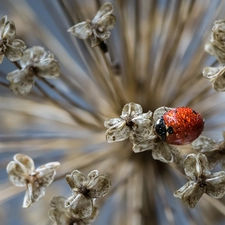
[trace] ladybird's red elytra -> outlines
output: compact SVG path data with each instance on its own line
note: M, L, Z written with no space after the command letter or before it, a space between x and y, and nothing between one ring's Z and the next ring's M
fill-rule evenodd
M194 141L202 132L204 128L204 120L200 114L191 108L187 107L180 107L173 109L166 112L163 115L160 119L158 119L155 125L155 131L160 138L164 141L169 144L176 145L185 145L190 143Z

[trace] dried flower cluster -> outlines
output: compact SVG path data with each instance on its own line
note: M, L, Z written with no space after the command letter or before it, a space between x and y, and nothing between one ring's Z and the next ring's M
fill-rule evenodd
M201 153L196 154L189 154L184 161L184 169L186 176L191 180L174 193L174 197L180 197L183 203L193 209L204 193L205 193L214 198L222 198L225 193L225 171L222 171L214 173L210 173L207 157Z
M112 30L115 25L116 21L116 20L115 16L111 13L113 12L113 7L111 3L106 3L101 6L101 7L97 13L92 21L88 20L85 21L77 24L68 29L68 32L70 32L77 37L81 39L89 39L91 43L91 47L95 47L99 45L102 42L109 38L111 33L110 30Z
M99 172L96 170L92 171L85 177L82 173L75 169L71 174L66 176L67 183L68 183L72 191L72 196L67 199L63 197L54 197L51 201L51 207L49 211L49 217L58 225L64 224L67 225L73 224L80 225L86 225L95 220L98 214L98 210L96 206L96 199L103 197L107 194L111 185L109 180L106 175L99 175Z
M215 56L218 61L220 65L216 67L208 67L204 68L203 72L203 76L207 79L212 82L212 85L215 90L219 92L224 92L225 90L225 72L224 68L225 62L225 20L218 20L217 22L216 20L212 29L211 40L205 44L205 51L214 56Z
M29 94L35 81L35 77L42 78L47 78L49 79L58 77L60 72L59 66L52 53L48 52L45 51L43 47L37 46L33 47L25 50L21 59L20 63L21 69L19 69L9 73L6 78L10 81L10 89L16 94L20 95L24 95Z
M54 162L48 163L35 169L34 163L32 159L28 156L21 154L16 154L14 157L14 161L11 161L7 166L6 170L9 175L9 178L14 185L20 187L26 187L26 193L24 198L23 207L26 208L36 201L38 201L41 197L45 195L46 189L49 185L50 186L54 179L56 173L56 169L59 167L60 163L58 162Z

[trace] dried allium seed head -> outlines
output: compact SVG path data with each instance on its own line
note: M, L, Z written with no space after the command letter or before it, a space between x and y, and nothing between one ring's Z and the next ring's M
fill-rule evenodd
M66 180L70 187L72 191L72 196L68 198L65 202L65 206L69 211L72 216L76 218L83 219L90 218L93 213L94 208L93 207L93 203L94 199L104 197L108 192L111 185L109 178L105 175L99 175L98 171L96 170L91 171L86 178L80 171L76 170L75 169L72 173L66 176Z
M21 154L16 154L14 157L14 161L11 161L7 166L6 170L9 175L9 178L14 185L19 187L26 186L27 188L26 193L24 198L23 207L26 208L36 201L38 201L45 194L46 190L46 189L53 181L56 173L56 169L59 167L60 163L58 162L54 162L48 163L35 169L33 160L28 156Z
M77 37L81 39L90 39L91 43L91 47L94 47L98 45L103 41L109 38L111 33L110 30L112 30L115 25L116 21L116 20L115 16L111 13L113 12L113 7L111 3L106 3L102 5L92 21L88 20L84 22L79 23L68 29L68 32L70 32Z
M154 139L156 137L153 130L152 117L152 113L153 112L149 111L146 113L142 113L142 108L139 104L133 103L128 103L123 107L122 112L120 118L115 118L107 120L104 124L108 129L106 132L106 138L109 143L117 141L122 141L128 138L130 138L131 143L137 144L141 142L145 142L145 141Z
M181 198L184 204L190 207L190 208L194 208L204 193L205 193L214 198L222 198L225 193L225 172L223 171L215 173L210 173L208 163L206 156L201 153L196 154L192 154L188 155L184 161L184 169L186 176L191 180L188 182L178 190L174 192L174 196Z
M53 54L48 51L45 51L43 47L37 46L33 47L25 50L22 58L20 63L22 68L9 73L6 78L10 81L10 88L15 94L20 95L24 95L29 94L35 81L35 76L39 77L40 78L46 78L50 79L59 77L60 70L58 62L55 60Z
M68 208L65 208L65 203L67 199L61 196L56 196L58 197L53 197L53 198L50 203L50 208L48 212L49 216L50 219L58 225L63 225L61 224L68 225L72 225L70 224L77 225L87 225L94 221L98 215L98 209L94 204L92 214L89 218L85 219L83 219L77 218L72 215L71 214Z

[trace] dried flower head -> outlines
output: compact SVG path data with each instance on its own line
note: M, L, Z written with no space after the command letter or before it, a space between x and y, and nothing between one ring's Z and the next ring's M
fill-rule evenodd
M150 111L146 113L143 113L142 107L138 104L132 102L125 105L122 110L122 114L121 114L120 118L115 118L105 121L104 126L109 129L106 132L106 139L109 143L117 141L122 141L128 138L130 138L131 142L142 142L147 140L148 139L153 139L157 137L154 133L152 117L152 112Z
M0 21L0 64L1 64L4 58L4 54L10 61L16 61L20 59L23 55L23 51L26 47L25 43L21 40L19 39L15 39L16 37L16 28L14 22L7 19L7 16L4 16Z
M218 143L213 140L212 139L207 137L201 136L197 139L191 144L193 149L204 154L207 158L210 171L212 169L220 162L220 164L223 170L225 170L225 132L223 132L223 136L224 140Z
M105 196L108 192L111 185L110 182L109 178L105 175L99 175L98 171L96 170L91 171L86 178L80 171L76 170L74 170L71 174L66 176L67 183L68 183L72 191L72 195L65 203L65 207L69 209L70 214L74 217L80 219L85 219L91 217L94 211L93 202L95 198L101 198Z
M34 163L33 161L29 156L21 154L16 154L14 157L14 161L9 162L7 166L6 170L9 175L9 178L14 185L20 187L25 187L27 188L24 199L23 206L25 208L29 207L30 205L36 201L38 201L41 197L45 195L46 189L53 182L56 171L60 164L59 162L54 162L48 163L39 167L35 169Z
M174 196L180 198L183 202L183 203L193 209L204 193L205 193L214 198L222 198L225 193L225 172L223 171L212 173L209 170L208 162L206 156L201 153L196 154L189 154L184 161L184 169L186 176L191 180L188 182L178 190L174 192Z
M29 94L35 81L35 76L41 78L56 78L59 76L60 70L58 62L54 59L54 55L48 51L48 52L44 50L45 49L39 46L35 46L33 47L25 50L23 56L20 61L21 69L19 69L9 73L6 78L10 81L10 89L16 94L20 95L24 95Z
M103 41L109 38L111 33L110 30L112 30L115 25L116 21L116 20L115 16L111 13L113 12L113 7L111 3L106 3L102 5L92 21L88 20L85 21L77 24L68 29L68 32L70 32L77 37L81 39L89 39L91 42L91 47L94 47L98 45Z
M65 207L65 203L67 199L61 196L57 196L52 199L50 203L50 208L48 214L49 214L49 218L53 221L58 225L88 225L95 220L98 215L98 211L99 212L96 206L94 205L93 207L92 214L89 218L83 219L78 218L71 214L69 209Z
M203 72L203 76L207 79L212 82L212 86L216 91L220 92L224 92L225 90L225 67L219 66L221 67L208 67L204 68Z

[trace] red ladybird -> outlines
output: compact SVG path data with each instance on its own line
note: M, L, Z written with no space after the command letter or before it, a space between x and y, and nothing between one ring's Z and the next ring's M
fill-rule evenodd
M192 109L187 107L180 107L169 111L165 112L163 116L157 121L155 126L155 130L157 134L161 139L169 144L176 145L185 145L190 143L200 136L204 128L204 120L199 113Z

